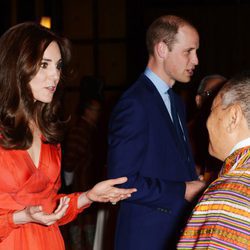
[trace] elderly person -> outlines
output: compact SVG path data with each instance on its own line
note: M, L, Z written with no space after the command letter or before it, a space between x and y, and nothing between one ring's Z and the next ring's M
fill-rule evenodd
M196 206L179 242L177 249L249 249L250 245L250 235L249 231L250 219L250 122L250 72L243 72L227 82L219 92L213 102L210 115L207 122L207 126L209 133L209 153L224 162L218 179L213 182L207 189Z

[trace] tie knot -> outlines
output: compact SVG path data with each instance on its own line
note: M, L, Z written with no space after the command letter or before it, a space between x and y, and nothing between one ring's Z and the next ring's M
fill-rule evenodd
M166 92L166 93L170 94L174 93L173 92L172 88L169 88Z
M173 92L172 88L169 88L167 92L169 96L170 100L173 100Z

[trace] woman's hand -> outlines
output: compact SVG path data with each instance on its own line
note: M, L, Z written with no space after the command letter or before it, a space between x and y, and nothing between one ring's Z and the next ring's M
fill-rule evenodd
M48 226L53 224L64 216L69 205L69 198L65 196L61 198L59 204L57 208L53 213L50 214L44 213L41 206L30 206L25 208L24 210L16 212L13 215L13 220L15 224L23 224L33 222L33 223L37 223Z
M96 184L93 188L79 196L78 205L79 208L87 204L87 203L96 202L110 202L114 204L119 201L130 197L132 193L138 191L134 188L126 189L122 188L114 187L114 185L125 183L127 181L127 177L120 177L122 178L111 179L100 182Z

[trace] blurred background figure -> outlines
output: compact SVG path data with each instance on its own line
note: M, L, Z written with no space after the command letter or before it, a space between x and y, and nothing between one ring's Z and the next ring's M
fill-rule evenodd
M65 192L71 192L74 190L86 190L87 187L90 187L99 180L103 179L105 160L104 156L105 152L100 127L101 121L101 115L103 99L103 83L99 80L91 76L85 76L80 83L80 92L79 103L77 107L75 120L65 139L63 150L63 169L65 184ZM95 231L97 209L97 205L94 204L84 215L80 216L73 222L68 227L69 232L68 236L72 250L92 250Z
M193 117L190 121L188 125L190 134L191 143L192 147L198 175L200 174L204 174L207 181L210 182L217 178L218 172L220 170L222 163L221 161L211 156L208 152L208 132L206 126L206 122L209 115L212 103L214 98L220 89L226 81L226 79L224 76L217 74L208 75L203 78L199 84L195 98L196 107L196 111Z
M203 107L204 107L209 104L211 107L212 101L212 100L215 96L219 89L220 89L227 79L223 76L218 74L214 74L212 75L208 75L203 78L200 83L198 87L197 92L195 99L196 104L198 109L200 109Z

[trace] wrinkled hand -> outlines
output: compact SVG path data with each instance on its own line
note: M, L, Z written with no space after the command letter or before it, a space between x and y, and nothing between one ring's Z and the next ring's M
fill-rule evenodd
M114 185L125 183L127 181L127 177L120 177L122 178L111 179L103 181L98 183L90 190L86 193L87 198L92 201L101 202L108 202L115 203L121 200L123 200L131 196L132 193L138 191L134 188L126 189L122 188L114 187Z
M185 199L190 202L202 191L206 188L207 184L204 180L204 178L201 174L201 176L199 176L199 180L198 180L187 182L186 183Z
M26 208L25 210L26 214L30 221L31 222L37 223L48 226L53 224L64 216L69 205L69 198L65 196L61 198L59 204L57 208L52 214L48 214L42 211L42 207L40 206L31 206Z

